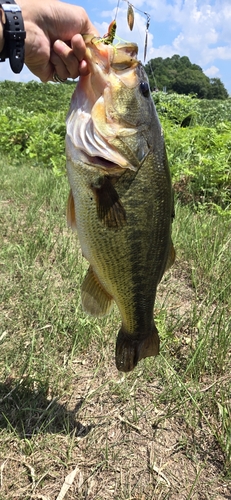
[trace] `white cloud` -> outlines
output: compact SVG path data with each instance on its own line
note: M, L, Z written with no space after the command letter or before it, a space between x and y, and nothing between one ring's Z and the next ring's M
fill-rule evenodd
M168 57L172 57L175 53L176 55L176 50L174 50L173 46L169 45L163 45L157 48L153 47L149 50L147 59L151 59L159 57L161 57L164 59Z
M173 38L171 44L159 46L156 40L157 48L151 49L151 53L161 52L163 48L163 58L166 53L171 54L188 55L190 59L204 65L217 58L223 60L227 60L231 59L231 2L226 0L173 0L170 4L170 0L147 0L142 6L149 7L152 20L161 23L168 22L168 36L171 32L171 29L178 32L177 36Z
M151 21L163 23L168 22L168 39L172 30L173 36L170 44L158 45L158 38L155 38L155 47L153 44L153 35L149 33L148 46L148 59L159 56L163 57L167 57L176 53L180 55L187 55L192 61L205 66L216 59L227 60L231 59L231 4L225 0L187 0L173 0L170 4L169 0L133 0L133 5L138 8L149 12L151 16ZM143 52L146 24L146 17L135 10L135 23L132 35L129 31L126 19L127 3L121 0L117 18L117 34L122 38L138 43L141 55ZM114 9L102 12L102 17L114 18L116 11L116 7ZM105 32L106 26L106 22L101 25L97 25L101 32ZM177 30L177 37L173 34Z
M218 67L217 69L217 67L213 65L208 68L203 70L204 72L209 78L220 77L220 72Z

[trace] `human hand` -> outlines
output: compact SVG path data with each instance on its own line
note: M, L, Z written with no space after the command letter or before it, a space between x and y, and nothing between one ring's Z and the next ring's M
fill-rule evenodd
M55 72L61 79L72 78L76 78L81 74L85 76L88 72L87 64L84 58L86 48L81 34L93 33L97 35L97 31L89 19L87 13L82 7L76 6L55 0L28 0L18 0L17 3L21 8L26 32L25 49L25 63L32 72L44 82L52 80Z

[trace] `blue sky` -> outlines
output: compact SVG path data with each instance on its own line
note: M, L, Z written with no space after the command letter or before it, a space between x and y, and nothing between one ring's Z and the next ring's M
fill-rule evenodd
M200 65L205 73L211 78L216 77L220 78L231 96L231 0L132 0L131 3L141 11L148 12L151 16L148 40L148 49L146 61L156 57L170 57L175 54L186 55L192 62ZM135 10L135 21L132 33L127 26L127 4L126 0L120 0L117 18L117 35L125 40L136 42L139 47L139 57L143 62L143 57L146 22L146 16ZM68 0L69 3L83 6L94 24L102 35L106 33L108 25L115 16L117 0L98 0L94 2L90 0ZM0 80L30 81L35 78L25 66L21 74L17 76L11 72L8 62L0 64Z

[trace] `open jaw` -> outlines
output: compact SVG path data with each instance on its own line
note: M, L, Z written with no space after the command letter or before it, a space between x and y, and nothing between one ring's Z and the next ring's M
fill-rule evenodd
M67 137L66 135L67 152L74 147L74 158L88 164L93 166L95 165L100 166L106 170L111 169L126 168L131 166L124 157L110 144L109 140L105 138L95 126L94 122L93 122L91 113L84 112L79 108L67 122Z
M89 65L90 73L86 76L81 77L72 98L71 107L67 119L67 150L74 147L75 151L74 157L92 165L97 165L106 169L123 168L129 168L133 170L133 166L128 162L126 158L115 149L112 144L114 138L121 135L121 130L125 131L126 135L131 135L135 133L134 129L122 123L120 119L115 119L115 112L112 117L109 110L112 101L111 97L113 90L113 85L118 72L123 75L130 70L133 66L138 64L136 59L137 47L135 44L127 44L116 47L105 45L103 43L91 41L87 43L86 59Z

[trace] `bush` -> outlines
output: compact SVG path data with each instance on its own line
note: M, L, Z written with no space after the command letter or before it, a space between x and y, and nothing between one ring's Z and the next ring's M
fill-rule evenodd
M169 162L176 191L182 201L214 206L225 214L230 214L231 196L231 100L221 101L208 101L196 99L195 96L188 96L173 94L168 95L157 91L153 96L162 126L164 130ZM56 175L64 174L65 170L65 120L69 105L71 95L74 89L74 85L61 85L43 84L32 82L25 84L10 82L2 82L0 86L1 97L0 114L0 144L1 150L15 165L27 162L34 167L38 165L53 169Z

